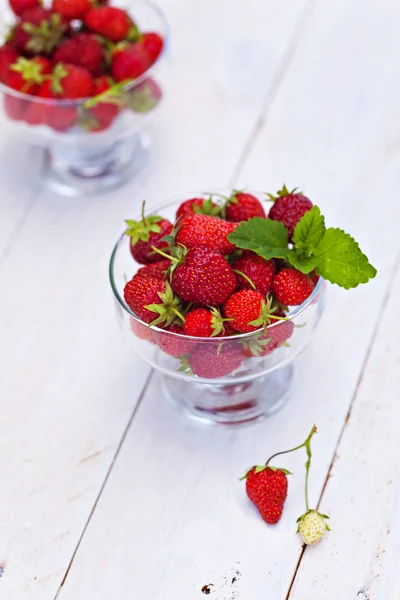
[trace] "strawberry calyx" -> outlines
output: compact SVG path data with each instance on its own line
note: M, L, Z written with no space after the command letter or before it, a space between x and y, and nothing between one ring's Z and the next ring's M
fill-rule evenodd
M217 206L213 201L213 195L210 193L208 198L204 199L203 203L200 206L196 204L193 205L193 212L196 214L201 214L211 216L215 216L217 217L221 215L221 207L218 203Z
M279 198L288 196L294 194L302 194L301 190L297 187L292 190L288 190L287 186L284 184L281 190L278 190L275 195L273 194L267 193L268 199L273 202L274 202Z
M223 318L219 309L215 307L209 307L210 312L212 316L211 321L211 326L213 330L211 337L215 337L219 335L224 332L224 322L233 320L228 318Z
M42 74L42 66L39 62L34 59L29 59L21 57L10 67L11 70L20 74L26 83L26 89L28 89L30 85L35 84L41 85L47 77ZM24 88L20 91L25 91Z
M192 371L189 360L189 354L187 354L179 358L180 366L177 371L180 372L190 375L194 375L193 371Z
M142 34L136 23L132 22L131 26L127 34L126 39L128 41L134 43L136 43L140 41L142 37Z
M268 465L258 465L250 468L246 471L245 475L240 478L239 480L245 480L254 469L254 473L257 474L262 472L268 469L275 472L278 471L282 472L286 475L291 475L292 473L286 469L285 468L275 467Z
M125 221L128 227L124 234L131 238L131 244L134 246L139 240L144 242L148 241L151 233L160 233L161 228L158 224L163 218L158 215L145 216L145 201L142 202L142 221L127 220ZM153 247L153 251L162 252ZM171 258L163 253L161 253L166 257Z
M249 352L250 352L252 356L258 357L262 356L265 351L266 346L271 342L272 338L261 336L256 336L242 342L243 347Z
M67 25L62 20L61 16L56 13L52 13L48 19L43 19L38 26L32 23L26 22L21 25L24 32L31 36L26 45L27 49L37 54L51 54L54 49L56 48L67 29Z
M314 509L309 509L295 521L297 522L295 523L299 523L303 520L304 520L307 515L311 513L315 513L316 514L323 519L331 519L328 515L321 513ZM330 527L327 523L325 524L326 530L330 531ZM298 529L296 533L300 533Z
M255 320L249 322L249 325L252 325L256 327L260 327L264 326L264 329L273 322L280 320L289 320L285 317L281 317L274 314L279 308L274 303L272 296L267 299L267 303L263 300L261 304L261 308L259 317Z
M184 322L185 318L182 314L182 307L179 298L175 296L169 283L166 282L166 292L158 292L158 295L162 303L152 304L144 306L146 309L156 313L158 316L155 320L150 323L150 326L156 326L160 324L166 327L180 322Z
M126 80L115 84L111 86L107 89L99 94L91 98L84 103L84 108L92 108L96 106L101 103L111 103L121 107L126 105L124 97L124 88L130 81Z

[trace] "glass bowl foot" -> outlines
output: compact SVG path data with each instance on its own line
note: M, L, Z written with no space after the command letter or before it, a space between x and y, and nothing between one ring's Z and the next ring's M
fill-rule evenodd
M45 182L49 188L60 194L73 197L97 195L122 186L138 175L147 164L151 142L148 134L141 134L129 139L122 140L106 146L99 144L88 147L70 146L62 144L56 144L43 150Z
M246 382L227 385L220 385L190 382L166 376L163 377L163 392L174 407L188 416L204 423L218 425L238 425L254 423L270 416L282 407L288 398L290 388L293 376L293 366L290 364L273 371L267 375Z

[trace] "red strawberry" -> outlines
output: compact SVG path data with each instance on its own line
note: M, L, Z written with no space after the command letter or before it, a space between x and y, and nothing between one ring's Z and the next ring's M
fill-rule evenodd
M160 280L164 280L167 272L171 265L171 261L167 259L161 260L148 264L141 268L137 271L136 276L139 276L143 278L155 278Z
M66 39L55 51L52 58L54 65L60 62L83 67L95 76L99 74L103 69L104 57L103 47L99 40L92 34L83 32L78 34L72 38Z
M4 45L0 47L0 82L4 83L8 73L9 69L13 64L17 62L19 56L15 49L8 45Z
M92 96L94 91L94 85L92 76L87 70L81 67L62 63L58 63L53 70L52 90L59 98L66 99L74 99L87 98Z
M114 78L117 82L120 82L128 80L133 80L141 76L150 67L150 60L148 54L145 49L138 44L131 44L125 48L117 50L112 57L111 71Z
M314 288L314 284L308 276L292 267L284 268L276 274L272 282L272 292L279 303L288 306L296 306L302 304L310 295Z
M41 0L9 0L10 7L16 15L20 17L28 10L41 6Z
M312 202L306 197L295 189L289 193L285 185L282 190L278 191L277 196L269 195L270 199L274 201L274 203L269 212L268 217L270 219L282 222L288 230L289 237L289 241L291 241L293 236L294 230L297 224L306 212L308 212L313 206Z
M177 211L176 216L176 220L194 214L204 214L209 215L216 216L220 215L221 208L218 204L214 203L210 197L209 199L201 198L194 198L187 200L180 205Z
M83 19L85 16L93 7L91 0L53 0L52 6L52 10L64 16L67 20Z
M160 255L153 250L154 247L165 252L169 250L169 244L163 238L171 234L174 226L167 220L157 215L145 216L144 211L144 202L142 208L142 221L125 220L128 226L126 233L131 239L131 244L130 248L133 258L138 262L142 264L146 264L160 261Z
M180 304L178 299L174 296L168 283L154 278L143 278L135 276L125 285L124 292L125 301L129 307L140 319L146 323L156 325L161 324L167 326L171 325L177 317L183 319L180 315Z
M129 32L133 24L132 21L126 11L116 7L104 6L105 7L94 8L87 13L84 20L87 27L92 31L105 37L113 42L118 42L123 40L128 37Z
M229 223L219 218L207 215L195 214L183 218L179 223L179 229L176 238L176 243L185 246L186 248L203 247L218 251L224 255L230 254L236 249L235 245L229 242L227 236L237 228L237 223Z
M44 77L50 73L51 73L51 64L49 60L39 56L32 59L20 58L10 67L5 79L5 83L10 87L23 93L30 94L36 94L39 90L44 81Z
M258 510L263 520L269 524L275 524L280 520L287 495L288 487L288 483L287 476L284 470L268 467L254 467L246 474L246 492L248 497Z
M39 54L50 55L60 42L61 38L69 31L69 23L60 15L39 6L26 11L20 21L12 32L10 39L10 43L21 52L28 56L33 56Z
M224 313L227 318L231 319L230 323L233 328L240 333L246 333L256 331L262 325L262 321L257 325L251 323L256 322L261 318L263 308L265 304L264 296L260 292L246 289L238 291L231 295L224 305Z
M202 247L196 247L188 250L179 264L173 270L171 286L175 293L179 295L185 301L208 306L217 306L224 303L232 293L236 287L236 281L235 276L229 264L219 252Z
M45 103L37 101L31 101L25 114L26 122L33 125L46 124L55 130L63 132L70 128L76 122L77 114L77 109L73 106L65 106ZM57 99L59 96L53 92L53 82L50 80L46 80L41 87L37 95L38 98L49 99Z
M23 120L25 112L29 103L26 101L8 94L4 94L4 107L7 114L10 119L18 121Z
M269 293L271 289L272 279L275 273L275 264L273 260L267 260L250 251L245 251L241 257L232 263L232 268L236 274L237 283L239 288L244 289L254 289L254 288L265 296ZM243 273L246 277L244 277L239 273ZM253 283L254 287L251 285L250 281Z
M207 308L200 307L190 310L185 317L185 323L183 324L183 328L185 335L197 337L213 337L226 335L224 324L224 320L221 315L220 311L216 308L207 309Z
M104 99L97 99L97 102L91 108L81 112L80 125L88 131L93 132L98 132L103 131L109 128L120 112L120 108L116 102L105 102ZM111 77L103 75L94 80L94 96L99 96L111 88L115 83Z
M102 75L94 79L94 96L100 95L101 94L110 89L115 83L115 82L111 76L107 75Z
M160 349L167 354L176 358L182 357L190 352L195 347L195 343L179 336L185 334L181 326L176 324L165 328L165 332L156 332L156 342ZM170 335L174 333L178 335Z
M225 204L225 212L227 220L236 222L245 221L253 217L261 217L265 218L266 215L263 207L260 201L254 196L250 194L242 192L235 191Z
M154 32L147 32L143 33L140 39L139 44L144 48L148 55L150 60L150 64L154 64L160 55L162 51L164 46L164 42L162 37L158 33Z
M233 342L227 342L219 344L215 342L205 342L197 345L191 353L188 360L188 364L194 374L200 377L211 379L215 379L223 377L231 373L241 366L243 360L241 346Z
M145 325L139 321L133 318L130 318L130 327L133 334L140 339L151 342L151 343L155 343L155 331L147 325Z

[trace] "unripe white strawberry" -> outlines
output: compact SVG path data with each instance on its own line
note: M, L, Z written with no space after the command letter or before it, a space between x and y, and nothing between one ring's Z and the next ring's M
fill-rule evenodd
M297 533L300 533L304 543L308 545L312 545L315 544L321 540L326 530L331 530L325 521L329 517L314 510L310 510L298 519L298 528Z

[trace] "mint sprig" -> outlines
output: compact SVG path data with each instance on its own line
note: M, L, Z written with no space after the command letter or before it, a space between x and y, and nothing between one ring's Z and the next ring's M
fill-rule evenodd
M363 254L357 242L348 234L337 228L326 228L325 221L318 206L314 206L310 211L306 212L295 228L293 238L293 244L289 246L287 229L282 223L266 218L255 217L237 227L227 238L239 248L251 250L266 259L277 258L285 259L288 263L303 273L307 274L314 270L323 278L346 289L357 287L360 283L366 283L376 276L377 271L369 262L367 257Z

